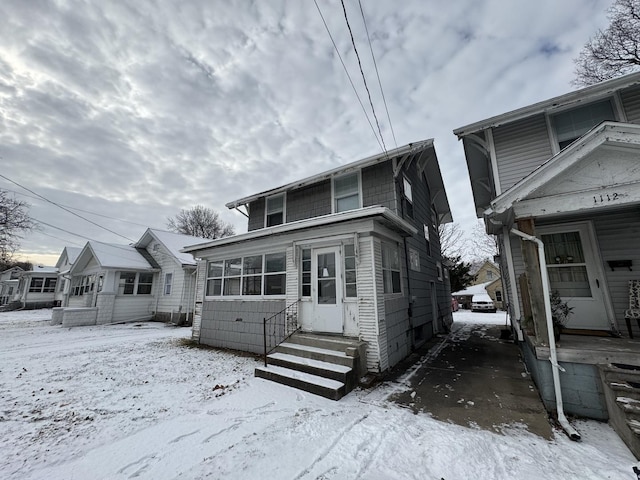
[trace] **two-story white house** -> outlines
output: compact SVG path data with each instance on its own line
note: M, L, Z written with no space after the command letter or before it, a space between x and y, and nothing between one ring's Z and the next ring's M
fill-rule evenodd
M618 396L612 377L627 378L626 372L640 371L640 343L632 339L640 336L640 325L627 310L637 293L630 292L630 282L640 279L640 73L634 73L531 105L459 128L453 131L463 143L477 214L485 223L487 232L499 236L501 268L513 325L528 365L549 410L562 408L569 413L600 419L611 418L628 445L635 441L638 456L638 429L617 418L619 411L628 409L615 398L635 396L639 407L638 377L625 383L628 393ZM572 311L558 344L551 333L550 295L555 291ZM556 376L556 358L565 371ZM561 394L556 395L556 380L561 380ZM555 404L562 398L563 406Z
M317 376L328 376L327 368L308 368L307 362L292 357L307 356L322 363L342 362L362 374L386 371L435 334L448 328L451 321L449 281L442 262L437 229L438 224L452 220L432 139L426 140L370 157L300 180L230 202L226 207L238 209L248 217L248 232L190 247L185 250L200 259L198 301L201 306L201 320L193 322L194 335L202 344L260 353L275 347L280 349L268 358L268 366L256 374L299 387L292 370L304 370ZM338 398L351 387L342 385L340 393L324 392L329 397ZM298 333L278 346L293 330ZM338 354L326 353L336 347ZM316 349L310 352L301 343ZM349 384L351 380L342 378L340 382Z

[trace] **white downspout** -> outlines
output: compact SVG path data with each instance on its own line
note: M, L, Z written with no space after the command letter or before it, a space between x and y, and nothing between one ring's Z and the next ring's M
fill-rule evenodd
M550 354L550 362L552 366L552 375L554 386L556 401L558 420L570 439L577 441L581 439L581 435L571 426L564 413L559 371L566 371L558 364L555 340L553 333L553 328L549 288L549 283L543 242L536 237L513 228L510 232L528 241L534 242L538 248L539 265L541 270L542 284L548 339Z

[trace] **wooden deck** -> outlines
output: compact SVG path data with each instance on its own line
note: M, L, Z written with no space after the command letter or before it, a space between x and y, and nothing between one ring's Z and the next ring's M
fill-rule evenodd
M579 335L574 335L563 333L557 345L557 356L559 361L575 363L591 364L595 365L613 363L638 364L640 360L640 340L625 338ZM549 360L549 346L536 346L532 344L538 359ZM526 339L531 343L531 338L527 336Z

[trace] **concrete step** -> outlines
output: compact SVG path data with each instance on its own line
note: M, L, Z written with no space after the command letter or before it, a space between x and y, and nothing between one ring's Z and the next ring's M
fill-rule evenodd
M257 367L255 370L255 376L273 381L333 400L338 400L346 394L345 383L311 374L302 372L279 366L270 365L266 367Z
M298 332L288 339L288 342L331 350L334 350L346 353L348 348L353 348L358 349L367 343L358 340L340 336L332 336L301 332Z
M339 381L346 384L349 380L350 374L354 371L350 367L322 361L305 358L300 356L276 352L267 356L267 360L269 365L279 366L315 375L334 380Z
M276 348L276 352L279 353L287 354L334 364L345 366L350 368L354 368L355 362L355 358L347 355L346 353L334 350L310 346L294 343L288 341L281 344Z
M640 401L640 385L635 382L631 381L612 381L607 383L610 389L618 396L622 396L634 399Z
M626 423L629 427L634 433L634 434L640 438L640 421L638 420L630 420Z
M619 396L616 398L616 402L621 409L625 412L627 419L633 419L640 420L640 400L635 399L623 396Z

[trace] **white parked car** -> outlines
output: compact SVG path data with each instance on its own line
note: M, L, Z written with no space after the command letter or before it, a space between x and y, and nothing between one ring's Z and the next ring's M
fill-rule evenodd
M472 300L471 308L472 312L489 312L496 313L497 309L493 301L489 295L485 293L481 293L473 295Z

